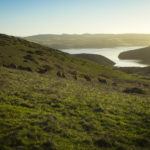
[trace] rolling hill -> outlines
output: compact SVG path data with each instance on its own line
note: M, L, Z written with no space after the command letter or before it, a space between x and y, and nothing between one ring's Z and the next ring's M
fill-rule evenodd
M75 56L89 60L97 63L102 65L109 66L113 66L115 63L107 58L103 56L94 54L75 54Z
M150 122L150 111L149 107L150 95L150 79L143 79L142 76L135 76L124 73L113 68L98 64L88 60L60 52L60 51L14 37L0 34L0 149L5 150L100 150L98 149L107 150L128 150L132 149L141 150L148 150L150 146L150 132L149 128Z
M0 35L0 44L1 42L0 49L0 66L16 69L24 70L32 72L45 73L50 72L54 74L56 74L56 72L60 71L72 76L72 73L75 72L79 73L80 77L85 71L87 75L90 75L94 77L98 77L99 75L108 76L111 78L130 78L129 76L123 73L108 67L99 65L99 64L80 58L62 52L54 49L42 46L41 45L26 41L22 39L4 35ZM110 73L111 71L111 75L110 77Z
M119 55L119 58L122 59L131 59L140 60L140 64L141 63L150 65L150 47L146 47L146 48L139 49L137 50L124 52Z
M79 48L109 48L123 46L149 46L150 44L150 35L148 34L80 34L82 35L74 34L65 34L59 35L51 34L47 34L45 35L35 35L27 37L25 37L25 39L30 41L38 43L46 46L55 48L60 49Z

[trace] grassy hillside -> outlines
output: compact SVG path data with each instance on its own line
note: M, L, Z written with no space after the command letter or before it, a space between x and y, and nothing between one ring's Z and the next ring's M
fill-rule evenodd
M98 64L84 59L75 57L75 56L64 53L54 49L49 48L30 42L17 38L4 35L0 35L0 44L1 42L0 49L0 66L16 69L29 71L31 72L46 73L50 73L55 74L59 71L65 73L66 76L74 76L74 74L76 74L80 77L87 75L97 79L99 75L100 75L112 78L128 79L133 78L124 73L118 71L114 71L114 69L104 66Z
M148 95L126 94L122 92L122 89L134 85L125 83L123 88L120 83L117 87L109 85L84 81L77 81L66 79L62 79L49 74L50 75L41 75L41 74L11 69L0 68L0 81L1 85L0 90L0 148L4 150L14 150L18 149L29 150L35 149L40 150L64 150L68 149L77 150L115 149L123 149L127 150L131 149L148 150L150 145L150 132L149 128L150 120L150 114L149 103L150 99Z
M45 35L37 35L33 36L25 37L25 39L44 45L51 47L60 49L77 48L104 48L122 46L149 46L150 44L150 35L148 34L107 34L83 34L81 35L75 34L71 35L67 34L58 35L49 34Z
M150 47L146 47L146 48L139 49L137 50L124 52L119 55L119 58L122 59L135 59L140 60L140 64L141 63L150 65Z
M149 150L150 144L150 132L149 128L150 122L150 87L150 81L137 76L132 76L102 65L67 54L16 38L4 35L0 35L1 46L0 47L1 62L0 69L0 149L5 150L101 150ZM30 59L26 59L25 55L30 55ZM40 51L37 55L36 51Z
M103 56L99 55L91 54L75 54L75 56L89 60L97 63L103 65L109 66L113 66L115 63L107 58Z

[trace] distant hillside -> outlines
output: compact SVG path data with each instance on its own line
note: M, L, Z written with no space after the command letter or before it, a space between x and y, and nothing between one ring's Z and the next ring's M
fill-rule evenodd
M103 65L109 66L113 66L115 63L107 58L103 56L99 55L91 54L75 54L75 56L89 60L97 63Z
M24 38L30 41L34 42L51 47L60 49L79 48L106 48L110 47L127 46L149 46L150 44L150 34L81 34L83 35L73 34L72 35L66 34L58 35L52 34L49 34L45 35L37 35L26 37Z
M140 60L141 63L145 64L149 64L150 66L150 47L146 47L146 48L139 49L137 50L124 52L119 55L119 58L122 59L133 59Z

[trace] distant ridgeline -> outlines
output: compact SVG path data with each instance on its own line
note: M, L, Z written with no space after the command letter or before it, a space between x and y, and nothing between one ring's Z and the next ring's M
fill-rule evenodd
M72 35L66 34L59 35L51 34L48 34L44 35L38 35L26 37L24 38L30 41L38 43L44 45L54 48L62 49L77 48L106 48L110 47L127 46L146 46L150 45L150 34L81 34L83 35L73 34Z

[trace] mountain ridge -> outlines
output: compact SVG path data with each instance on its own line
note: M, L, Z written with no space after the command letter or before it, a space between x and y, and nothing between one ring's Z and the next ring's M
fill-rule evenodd
M110 48L121 46L146 46L150 45L150 34L60 34L62 35L56 34L45 34L47 35L41 34L43 35L35 35L27 37L23 37L27 40L41 44L46 46L55 48L60 49L79 48L105 48L112 47Z

